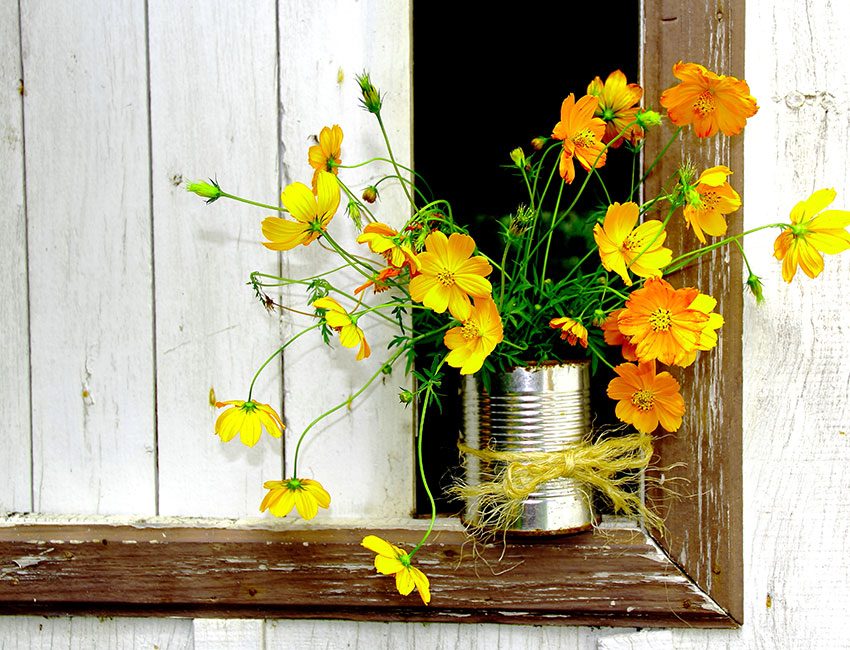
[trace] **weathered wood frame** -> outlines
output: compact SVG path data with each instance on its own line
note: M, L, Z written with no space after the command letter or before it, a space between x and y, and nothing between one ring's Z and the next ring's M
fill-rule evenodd
M0 613L323 618L653 626L734 627L742 623L741 382L741 261L728 250L714 255L684 275L682 282L698 283L702 291L717 297L726 320L718 350L704 356L682 378L690 410L685 428L658 441L658 466L667 468L664 484L675 475L677 496L651 489L647 495L666 518L666 534L617 529L559 540L496 544L474 562L462 532L441 530L416 559L432 580L433 603L427 608L415 597L401 598L391 580L374 574L372 553L360 547L363 529L258 530L26 524L0 528ZM742 77L745 0L697 3L678 1L645 3L643 81L649 103L673 81L669 69L682 57ZM697 165L724 163L736 171L736 187L741 188L742 140L721 137L700 143L687 131L676 146ZM376 531L398 544L416 542L418 529ZM658 168L654 178L667 179L681 160L670 154L669 165ZM652 136L651 151L663 144L673 131L663 129ZM668 239L674 247L692 236L680 228Z

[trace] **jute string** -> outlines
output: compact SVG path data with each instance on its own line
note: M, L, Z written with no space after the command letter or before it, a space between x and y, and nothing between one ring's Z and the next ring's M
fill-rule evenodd
M663 521L645 505L637 486L642 472L648 466L653 452L651 435L635 433L630 435L606 437L595 442L579 442L554 452L511 452L488 449L480 450L458 443L459 450L495 466L495 479L475 485L455 484L453 492L464 499L477 501L482 526L499 529L509 528L521 513L522 503L544 483L558 478L571 479L584 486L586 498L591 489L597 490L609 500L617 513L634 518L642 518L647 526L663 529Z

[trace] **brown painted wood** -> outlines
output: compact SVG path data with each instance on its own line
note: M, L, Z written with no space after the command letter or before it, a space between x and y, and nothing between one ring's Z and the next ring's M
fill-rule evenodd
M432 579L432 606L396 594L393 579L375 574L372 554L360 546L363 530L253 530L21 524L0 529L0 613L270 617L594 625L735 627L742 619L741 456L741 266L736 254L720 253L690 272L682 279L717 297L726 320L718 350L704 355L682 380L690 411L687 425L676 435L658 440L659 466L683 464L664 474L688 479L673 486L686 497L677 499L650 489L649 496L666 515L667 533L658 543L636 530L589 534L569 538L494 545L475 561L465 535L442 531L417 556L418 564ZM712 69L741 76L743 67L743 1L694 3L679 1L645 2L646 36L643 77L648 104L675 81L669 69L678 58L702 62ZM734 185L741 189L742 139L715 138L701 143L688 133L674 149L697 162L723 160L735 170ZM419 530L369 531L399 544L416 542ZM677 247L694 239L679 226L667 241ZM664 179L679 163L675 154L654 178ZM737 229L741 217L731 217L730 230ZM664 135L656 133L653 150Z
M118 526L27 525L0 529L0 611L54 614L84 613L148 615L229 616L403 620L591 624L728 626L728 617L697 589L640 531L619 530L555 540L490 545L476 558L464 533L441 531L417 556L417 563L432 580L432 604L426 608L416 596L402 597L395 591L394 580L374 572L374 554L359 545L367 530L293 530L171 529ZM389 530L378 533L397 543L415 543L418 531Z
M661 438L657 445L659 466L680 465L664 473L666 478L685 479L666 486L684 496L678 499L663 489L649 490L647 495L665 517L667 535L657 540L679 566L740 624L743 614L742 521L742 288L742 259L735 249L724 248L703 259L700 264L670 278L674 286L695 286L719 300L717 310L725 317L717 350L702 354L692 368L678 374L688 409L684 426L674 435ZM744 0L694 2L687 0L645 2L644 82L646 102L657 101L661 91L678 83L672 74L672 65L680 60L697 62L720 74L744 77ZM743 136L718 136L700 141L687 126L649 182L646 195L651 197L674 172L682 161L691 160L699 171L723 163L733 169L732 184L740 194L743 187ZM700 244L691 231L686 231L681 215L675 215L668 229L667 245L679 252L692 249ZM658 151L674 133L675 127L667 123L649 137L648 151ZM729 234L741 232L742 210L728 217Z

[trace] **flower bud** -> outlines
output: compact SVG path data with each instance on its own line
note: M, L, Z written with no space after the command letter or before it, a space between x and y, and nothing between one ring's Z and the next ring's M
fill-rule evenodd
M523 152L521 148L516 148L510 152L510 158L519 169L525 167L525 157Z
M358 204L355 200L351 199L348 203L346 210L349 216L352 220L355 226L358 231L362 230L362 225L361 212Z
M206 203L211 203L221 197L222 192L217 182L210 179L209 183L202 181L197 181L190 183L186 186L187 191L194 193L199 196L207 199Z
M765 301L763 294L763 286L760 277L750 272L746 282L749 289L755 298L757 304L761 304Z
M382 99L379 91L372 83L368 73L365 72L355 77L359 85L362 93L361 102L363 106L368 112L376 114L380 112L382 105Z
M363 200L371 204L375 202L378 197L378 189L374 186L369 186L363 191L362 198Z
M645 129L660 125L661 121L661 117L658 112L651 110L647 110L643 111L638 111L635 118L639 127Z
M549 139L543 136L534 138L531 142L531 146L534 150L539 151L544 147L548 140Z
M399 398L400 402L406 405L412 403L416 395L411 391L407 389L402 389L399 394Z

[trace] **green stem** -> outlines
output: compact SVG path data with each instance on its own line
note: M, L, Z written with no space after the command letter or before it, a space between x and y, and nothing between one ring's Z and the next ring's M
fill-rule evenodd
M286 209L278 206L274 206L250 200L221 191L220 196L251 205L275 211L280 212L289 212Z
M383 122L380 111L375 113L387 148L388 155L398 177L401 178L401 174L393 153L391 147L390 141ZM407 187L404 183L400 184L413 210L416 210L416 205Z
M291 338L275 351L272 355L267 358L255 373L249 387L248 400L246 401L251 401L252 394L255 383L263 369L275 358L283 352L283 350L296 340L308 332L319 327L321 324L315 324L303 330Z
M632 186L628 199L630 201L638 187L642 186L654 168L659 162L672 144L678 137L684 128L679 126L673 135L645 172L637 184Z
M748 235L756 232L770 228L786 228L788 224L774 223L760 226L726 238L722 240L684 254L676 258L666 267L663 270L664 276L679 270L688 264L691 260L699 258L715 249L719 248L734 241L739 240Z

